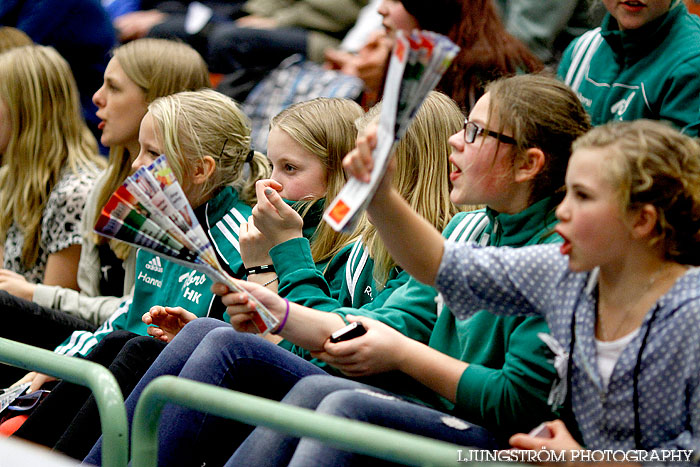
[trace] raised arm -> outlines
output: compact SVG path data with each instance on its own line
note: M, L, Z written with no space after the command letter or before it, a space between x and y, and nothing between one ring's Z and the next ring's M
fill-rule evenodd
M409 274L424 283L433 285L443 255L444 239L434 227L413 210L410 206L391 185L395 162L392 161L367 210L371 221L376 227L392 258ZM344 158L343 165L348 173L361 181L368 182L373 163L371 153L376 144L376 130L369 129L365 135L358 137L356 148Z

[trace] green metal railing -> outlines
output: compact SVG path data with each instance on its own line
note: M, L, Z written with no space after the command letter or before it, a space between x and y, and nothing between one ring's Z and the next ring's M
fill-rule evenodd
M137 467L153 467L157 465L157 429L162 409L166 403L172 403L222 417L234 419L255 426L261 425L298 436L313 437L333 444L343 449L410 465L431 466L457 465L460 453L466 457L467 448L362 422L336 417L246 394L172 376L163 376L156 379L146 387L137 404L132 427L132 466Z
M0 337L0 362L32 371L36 371L60 378L75 384L89 387L94 394L100 414L103 442L102 466L107 467L124 467L128 460L128 440L127 422L123 396L113 375L103 366L86 360L56 354L50 351L6 339Z

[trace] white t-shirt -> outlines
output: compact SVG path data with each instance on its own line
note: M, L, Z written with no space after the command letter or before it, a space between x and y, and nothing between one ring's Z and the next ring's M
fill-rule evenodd
M602 378L603 387L607 390L610 378L616 363L624 349L634 338L638 334L639 329L636 330L625 336L613 341L601 341L595 338L596 348L596 357L599 373Z

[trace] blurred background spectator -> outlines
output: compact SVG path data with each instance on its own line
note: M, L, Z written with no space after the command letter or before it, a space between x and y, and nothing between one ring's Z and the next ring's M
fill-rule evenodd
M598 26L605 12L601 3L588 0L494 0L494 4L500 11L504 25L511 34L526 44L530 49L542 62L555 68L564 50L572 40L590 29Z
M243 15L241 9L245 1L241 0L220 1L212 0L193 1L181 0L103 0L103 4L108 2L113 10L113 23L120 41L125 42L144 37L177 38L189 44L206 58L208 45L207 39L209 34L216 24L229 23Z
M36 43L54 47L68 62L75 77L80 95L80 99L84 117L94 135L98 135L97 126L99 122L95 114L97 110L91 99L95 91L101 86L105 69L109 59L109 52L115 44L115 35L109 17L98 0L1 0L0 5L0 26L12 26L24 32Z

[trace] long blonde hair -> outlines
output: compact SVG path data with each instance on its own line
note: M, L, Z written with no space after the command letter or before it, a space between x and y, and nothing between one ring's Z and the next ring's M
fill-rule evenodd
M438 230L443 230L452 218L460 209L449 200L450 191L449 178L450 165L448 158L451 151L448 141L449 137L461 129L465 118L456 103L450 97L435 91L429 94L411 123L406 134L397 145L394 155L397 165L392 184L413 209L426 219ZM362 241L374 263L373 276L378 289L382 289L396 264L391 257L373 225L367 222L360 233ZM371 109L357 124L361 131L380 114L380 104Z
M215 171L202 186L198 197L207 198L224 185L237 185L241 199L251 205L255 204L254 189L255 181L269 177L270 167L265 156L257 152L251 154L250 122L233 100L216 91L207 89L194 92L182 92L156 99L148 107L148 112L153 117L157 135L162 144L166 157L176 177L181 183L193 167L206 156L212 157L216 163ZM250 162L251 172L247 180L243 180L243 167L246 162Z
M116 48L113 52L113 58L117 60L127 77L142 89L147 104L159 97L182 91L191 91L210 87L210 83L207 65L199 54L193 48L186 44L168 40L147 38L133 41ZM106 177L97 197L96 211L92 213L94 223L112 193L120 186L131 171L131 163L138 154L129 154L124 146L118 145L110 148L109 161ZM128 244L110 239L110 247L120 259L125 259L132 249ZM95 242L100 243L107 241L104 237L95 234Z
M351 100L335 98L318 98L293 105L281 112L271 120L271 128L277 128L285 132L304 149L317 156L324 165L327 174L324 210L336 196L347 180L342 167L342 158L354 148L357 132L354 121L363 115L361 107ZM323 221L318 227L311 242L311 252L315 262L319 262L330 259L355 238L335 231Z
M41 231L41 221L44 208L51 192L60 179L64 168L76 173L80 170L93 170L105 164L98 154L96 141L83 120L77 87L68 63L51 47L29 45L15 48L0 54L0 98L7 109L11 128L7 147L2 156L2 167L0 173L0 241L4 242L10 227L14 222L24 235L25 239L22 250L22 264L28 268L35 263L38 257Z

